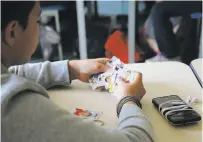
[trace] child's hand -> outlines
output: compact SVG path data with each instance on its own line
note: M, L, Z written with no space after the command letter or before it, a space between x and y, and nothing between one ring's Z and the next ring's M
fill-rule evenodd
M143 85L142 79L142 75L141 73L137 73L135 77L135 78L134 82L130 83L123 79L120 79L118 83L117 87L114 92L115 96L117 96L117 97L119 101L122 97L129 96L133 96L137 98L139 100L141 100L144 95L145 95L146 91Z
M108 60L109 59L103 58L99 58L97 59L78 60L75 60L69 61L68 65L69 67L69 72L70 80L78 79L84 82L88 82L89 78L94 74L105 72L110 69L110 67L106 65L105 65Z

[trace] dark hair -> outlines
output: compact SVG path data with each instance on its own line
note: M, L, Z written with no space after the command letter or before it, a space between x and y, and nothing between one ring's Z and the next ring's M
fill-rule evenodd
M7 26L9 22L10 22L14 20L18 21L21 26L25 29L26 28L28 23L28 19L29 15L32 10L34 6L36 1L1 1L1 31L3 32Z

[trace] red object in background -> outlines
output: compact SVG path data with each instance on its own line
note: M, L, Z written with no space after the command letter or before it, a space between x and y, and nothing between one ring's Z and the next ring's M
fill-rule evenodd
M122 62L127 63L128 63L128 38L126 36L125 37L121 31L116 31L111 35L110 35L105 44L106 53L106 57L108 58L112 58L110 57L115 56L121 60ZM142 60L141 53L142 55L142 51L138 48L136 48L135 51L135 62L138 62Z

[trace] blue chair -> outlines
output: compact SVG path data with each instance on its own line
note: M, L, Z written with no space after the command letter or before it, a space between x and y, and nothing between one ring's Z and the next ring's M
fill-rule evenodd
M192 13L191 16L192 19L198 19L202 18L202 13L196 12L198 13Z
M201 25L202 13L200 12L195 12L197 13L192 13L191 16L192 19L196 19L197 21L197 27L196 31L197 29L196 33L197 33L196 37L200 37L200 39L197 38L196 43L197 47L199 43L200 44L201 36L201 27L202 29ZM203 47L200 47L201 45L200 46L199 44L199 48L201 48ZM200 51L201 53L201 49L198 49L200 50L199 53Z

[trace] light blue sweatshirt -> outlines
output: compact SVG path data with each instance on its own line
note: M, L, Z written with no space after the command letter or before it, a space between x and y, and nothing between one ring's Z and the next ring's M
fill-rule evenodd
M153 142L153 135L152 126L140 108L132 104L125 104L122 109L120 115L117 128L111 129L99 126L93 123L74 116L69 112L60 108L49 99L46 89L58 85L62 85L66 86L70 85L69 74L67 64L68 61L59 61L57 62L48 62L32 64L28 64L6 68L1 63L1 125L2 123L1 132L1 138L2 142Z

